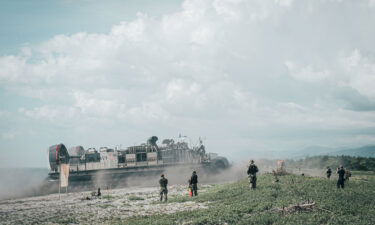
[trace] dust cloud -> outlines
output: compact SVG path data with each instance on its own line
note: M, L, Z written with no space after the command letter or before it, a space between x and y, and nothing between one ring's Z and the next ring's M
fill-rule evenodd
M159 187L160 174L164 174L169 181L169 185L187 185L193 171L197 172L199 179L199 184L213 184L234 182L247 177L246 171L249 161L243 161L231 164L229 168L218 171L213 171L198 165L187 165L181 166L160 168L152 170L148 169L144 171L129 172L124 176L117 176L111 172L105 170L98 172L89 180L70 182L68 189L63 188L62 192L96 191L99 187L102 190L131 187ZM28 197L33 196L44 195L58 192L58 181L52 181L47 178L48 174L48 169L0 169L0 200L14 198ZM270 172L276 168L276 160L260 159L255 159L255 163L260 170L260 174ZM303 173L312 176L320 176L325 173L320 171L302 168L289 168L286 164L288 172L299 174Z
M48 169L36 168L0 168L0 200L4 199L24 197L31 196L39 195L45 193L50 193L49 186L44 184L47 184L46 177L48 173Z

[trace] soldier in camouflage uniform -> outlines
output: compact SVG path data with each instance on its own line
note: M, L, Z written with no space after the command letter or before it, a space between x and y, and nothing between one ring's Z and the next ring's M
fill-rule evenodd
M327 167L326 174L327 178L330 179L332 172L331 168L329 167Z
M193 194L193 196L197 196L198 194L197 189L198 191L197 185L198 181L198 177L195 170L194 172L193 170L193 173L190 180L189 181L189 185L191 186Z
M343 166L339 166L341 167L337 168L337 173L339 176L339 178L337 182L337 188L344 188L345 176L346 171L344 170Z
M163 173L161 176L161 179L159 180L160 188L160 201L162 201L163 199L163 195L164 197L165 202L166 200L167 202L167 197L168 191L167 187L168 183L168 179L165 178Z
M257 166L255 165L253 160L251 160L247 172L249 179L250 187L251 189L255 189L256 187L256 182L257 180L256 173L259 171Z

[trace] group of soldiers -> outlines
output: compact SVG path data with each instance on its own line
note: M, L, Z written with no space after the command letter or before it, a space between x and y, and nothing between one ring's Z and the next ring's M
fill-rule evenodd
M250 187L251 189L255 189L256 187L257 178L256 173L260 171L259 170L258 167L254 164L254 160L251 160L247 170L247 175L248 173ZM345 170L343 166L341 164L341 166L337 168L336 172L338 175L337 188L344 188L345 181L348 181L351 176L351 172L349 170ZM327 167L326 175L329 180L332 174L332 171L330 167ZM304 176L304 175L302 172L302 176Z
M160 201L167 201L168 197L168 189L167 187L168 183L168 179L164 177L166 176L163 174L161 174L161 177L159 181L160 189ZM192 193L191 196L197 196L198 194L198 177L196 171L193 171L191 178L188 181L189 185L189 189Z
M343 166L341 164L341 166L337 168L336 172L339 176L337 183L337 188L344 188L345 181L348 181L351 176L351 172L349 170L345 170ZM326 174L326 175L329 180L332 174L332 171L330 167L327 167Z
M257 180L257 175L256 175L259 171L258 167L255 165L254 160L251 160L247 170L247 172L249 180L249 185L251 189L255 189L257 185L256 186ZM351 172L348 170L346 170L341 166L337 168L336 172L338 175L337 188L344 188L345 181L348 181L351 176ZM198 177L196 171L193 171L192 175L188 182L189 184L189 188L192 192L191 196L197 196L198 194L198 186L197 188L198 181ZM167 201L167 197L168 191L167 187L168 183L168 179L166 179L163 173L159 182L161 190L160 191L160 201L164 200ZM332 171L330 167L327 167L326 174L326 175L329 180L332 174ZM303 173L302 176L304 175Z

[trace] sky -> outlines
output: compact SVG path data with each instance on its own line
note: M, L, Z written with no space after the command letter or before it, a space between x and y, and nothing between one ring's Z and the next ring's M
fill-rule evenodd
M274 152L284 152L317 145L331 147L352 147L375 144L375 0L221 0L149 1L50 0L17 1L1 0L0 8L0 167L48 167L47 147L61 142L67 146L102 147L129 146L145 142L148 137L155 135L162 139L176 137L180 134L186 135L193 146L201 136L209 152L216 152L234 161L254 157L269 156Z

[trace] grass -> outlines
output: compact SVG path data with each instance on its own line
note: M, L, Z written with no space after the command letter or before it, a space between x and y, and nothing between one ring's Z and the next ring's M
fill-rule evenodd
M54 222L53 220L53 223L62 224L76 224L77 222L75 218L71 217L66 217L58 219L57 218Z
M110 204L102 204L104 205L99 205L100 208L104 208L105 210L105 208L116 207Z
M272 175L264 175L258 177L258 189L254 190L249 190L247 180L243 180L232 184L218 185L214 186L205 193L193 198L187 196L170 198L168 202L183 202L188 201L205 202L209 205L208 209L195 210L191 211L187 208L186 211L169 214L163 214L148 216L141 216L133 217L120 221L112 221L113 224L189 224L296 224L375 224L375 208L373 204L375 201L375 178L374 173L354 173L344 190L336 189L336 179L327 180L323 178L306 177L291 175L280 177L280 183L272 183L273 179ZM304 212L287 213L283 214L273 209L290 206L289 205L301 203L306 201L315 201L316 204L313 210Z
M109 195L103 195L102 198L105 199L109 200L110 199L114 199L115 197L111 195L107 194Z
M139 196L132 195L128 197L128 200L133 201L146 200L144 198Z

